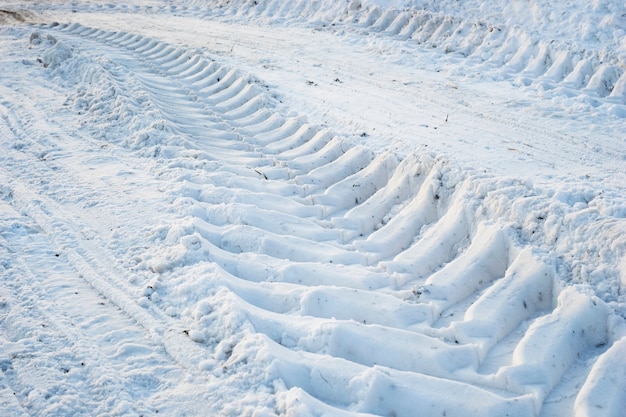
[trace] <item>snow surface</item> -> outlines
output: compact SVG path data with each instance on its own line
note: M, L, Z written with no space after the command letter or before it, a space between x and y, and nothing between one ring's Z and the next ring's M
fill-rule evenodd
M222 416L625 416L626 400L626 4L616 0L543 2L539 1L213 0L94 2L45 1L4 2L0 9L0 411L3 416L133 415Z

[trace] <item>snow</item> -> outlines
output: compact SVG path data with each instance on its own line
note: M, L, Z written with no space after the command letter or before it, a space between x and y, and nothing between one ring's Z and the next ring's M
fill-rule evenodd
M456 1L192 0L173 2L152 0L59 2L4 2L0 14L0 294L0 409L8 416L102 415L369 416L621 416L625 411L626 321L626 15L623 2Z

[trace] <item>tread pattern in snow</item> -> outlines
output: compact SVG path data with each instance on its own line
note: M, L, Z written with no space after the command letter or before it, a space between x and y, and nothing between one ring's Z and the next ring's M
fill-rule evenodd
M261 22L290 21L294 24L311 24L317 29L330 28L334 30L343 29L371 36L393 37L410 45L445 52L438 60L447 63L450 71L455 72L455 66L462 66L466 72L469 67L478 76L499 80L507 80L523 88L529 86L537 91L586 100L594 107L603 105L612 113L619 117L626 117L626 75L624 57L615 51L593 49L590 45L543 39L518 27L510 27L427 10L386 8L370 5L362 6L357 2L325 3L318 7L305 0L286 3L279 0L251 3L246 0L230 1L209 0L205 1L192 1L171 6L146 6L148 12L162 12L185 16L232 19L253 19ZM129 12L142 10L141 6L125 7L93 4L81 6L83 10Z
M156 162L155 172L165 186L172 208L162 223L150 228L151 246L132 256L138 264L116 276L97 277L108 269L95 256L116 257L105 245L86 243L76 219L54 220L48 213L62 212L42 186L37 195L15 185L6 200L35 220L27 226L54 235L55 230L79 248L63 255L82 278L135 322L170 355L157 352L160 360L226 378L258 362L287 387L276 407L280 413L298 402L311 409L402 416L425 410L432 415L509 415L532 416L540 414L550 394L574 378L577 386L576 410L586 410L597 396L598 375L611 373L602 360L623 351L623 342L610 346L607 304L572 288L561 290L555 263L519 225L525 201L542 199L524 183L469 176L426 154L399 159L392 153L381 154L297 116L280 113L269 91L259 81L193 51L131 33L113 32L76 24L53 24L37 27L57 43L73 44L72 55L49 61L80 87L68 99L85 125L81 130L138 158ZM442 16L394 11L373 12L358 19L357 26L462 52L469 60L496 32ZM539 58L508 35L485 64L498 61L513 72L540 79L563 67L554 82L564 83L586 67L541 46ZM625 76L609 68L596 70L599 97L614 97ZM42 410L27 396L28 381L3 364L2 373L32 411ZM7 103L2 104L2 116L13 135L22 127ZM302 1L291 12L270 1L258 13L304 13ZM545 235L548 214L534 212L537 234ZM184 327L188 339L168 345L167 336ZM98 340L58 334L71 346ZM78 345L70 360L79 360L95 347ZM133 284L129 276L139 270L154 279ZM183 345L195 351L193 360L174 350ZM69 328L65 317L49 317L60 329ZM26 245L17 237L0 248ZM121 367L113 355L104 366ZM599 357L593 373L587 359ZM593 77L576 88L589 90ZM126 295L144 293L141 303ZM35 287L36 274L26 274ZM90 393L95 403L102 394ZM45 284L53 291L54 280ZM158 349L150 344L149 355Z
M477 212L493 210L489 203L526 187L512 182L506 191L486 180L479 186L442 162L423 155L399 160L392 154L375 155L371 150L298 117L279 114L267 89L251 78L190 51L137 35L109 32L75 24L43 27L63 38L92 42L109 61L104 67L88 62L94 82L113 96L108 98L85 90L74 98L90 120L103 121L104 113L120 115L113 124L133 137L118 142L139 154L161 160L168 168L161 173L178 182L171 192L173 203L183 214L176 225L159 225L154 231L162 243L143 256L143 266L162 276L173 276L171 283L158 282L163 288L182 282L180 268L197 277L191 285L202 291L188 296L187 311L192 311L193 338L213 352L214 366L233 373L252 355L264 356L294 395L319 408L319 402L348 410L377 414L413 415L416 402L447 415L466 415L468 411L533 416L570 369L580 365L579 356L596 355L608 342L607 307L593 298L571 290L558 291L554 267L549 258L519 242L519 233L508 221L477 221ZM123 111L147 115L127 123ZM451 391L465 393L445 401L440 397ZM376 399L373 393L381 390L394 396ZM522 294L519 302L509 302Z

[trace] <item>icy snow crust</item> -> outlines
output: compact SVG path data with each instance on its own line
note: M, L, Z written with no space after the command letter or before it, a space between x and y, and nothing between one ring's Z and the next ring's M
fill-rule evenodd
M625 172L626 128L625 5L615 1L576 2L338 1L190 1L184 2L35 2L3 6L0 16L0 407L7 416L99 415L350 416L622 416L626 407L626 189Z

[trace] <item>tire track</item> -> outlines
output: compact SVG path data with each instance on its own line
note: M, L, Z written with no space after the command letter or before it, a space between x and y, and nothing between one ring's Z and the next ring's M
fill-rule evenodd
M10 296L8 320L3 320L4 333L16 339L20 353L7 360L3 369L16 396L30 414L43 415L80 414L85 407L98 414L141 414L158 412L158 405L146 405L155 400L148 395L174 389L190 374L200 377L199 366L206 353L184 333L185 326L137 296L138 303L130 296L137 293L127 271L120 270L99 233L68 213L77 212L67 207L84 199L85 195L77 195L79 189L94 187L101 192L110 184L80 183L86 180L72 174L70 164L61 162L69 156L61 147L52 146L57 139L63 147L79 149L85 145L56 129L53 125L42 126L37 120L45 120L40 114L9 101L7 93L0 108L3 119L3 140L16 142L14 149L2 156L3 200L12 205L8 211L14 219L8 229L3 226L1 247L7 250L7 257L21 254L18 258L4 263L11 266L2 283L14 293ZM72 184L71 192L51 197L62 199L60 203L32 190L46 190L55 182L59 184ZM31 339L41 342L48 340L52 350L57 346L68 346L58 354L45 348L39 343L30 344ZM22 167L37 164L40 172L34 177ZM66 403L55 402L55 395L64 396ZM88 306L95 306L99 313L96 317ZM43 380L34 381L35 375L46 375ZM66 375L81 368L68 380ZM32 361L36 355L42 355L42 360Z
M404 229L408 218L415 218L415 211L420 212L422 209L427 217L428 213L434 213L435 217L428 217L424 221L424 223L420 223L419 216L417 222L409 229L421 229L420 224L429 224L435 221L436 217L436 208L428 205L435 203L438 198L435 197L437 189L433 189L433 185L425 187L422 185L419 189L420 191L416 195L405 207L406 212L409 213L406 217L401 216L402 211L394 218L399 226L399 232L390 232L389 227L394 230L392 221L391 226L385 225L386 229L384 228L379 229L381 234L372 233L370 242L375 242L368 248L365 242L359 245L361 250L368 250L372 252L382 253L382 257L386 257L401 252L407 247L391 248L389 253L381 252L381 247L388 247L388 243L383 242L379 243L380 238L377 236L389 236L388 241L397 241L399 236L406 236ZM277 343L283 344L284 333L290 334L289 339L296 340L304 339L304 335L300 335L294 330L289 330L287 321L281 324L280 316L265 316L258 311L248 312L249 319L252 321L252 324L256 331L260 331L268 336ZM444 311L469 296L472 292L477 290L473 288L480 288L480 283L478 287L474 284L463 287L471 290L469 293L461 293L456 295L457 299L447 300L442 304L437 305L437 295L435 290L434 282L441 284L441 279L435 278L439 275L435 275L430 277L426 282L426 287L420 291L425 291L427 295L425 297L426 303L431 305L431 309L433 310L432 317L436 318L441 316ZM550 304L540 304L539 311L535 308L529 310L527 302L524 301L523 306L515 307L519 309L528 310L527 313L517 310L510 311L503 316L517 317L518 319L510 324L508 328L499 323L496 328L502 329L503 334L493 336L496 343L505 336L514 328L518 326L525 319L531 318L534 312L539 312L550 308ZM327 168L329 173L332 171L333 175L327 174L323 171L319 172L317 168L309 174L305 181L296 177L296 182L313 183L318 183L322 189L332 189L331 185L335 184L343 178L349 177L350 173L336 173L336 169ZM207 239L216 246L222 249L226 248L233 252L233 248L238 245L238 249L247 252L242 246L242 242L250 235L250 230L246 227L245 232L246 238L243 238L244 235L239 235L236 230L230 229L226 235L227 242L224 241L224 233L222 233L222 239L218 241L212 241L208 236ZM534 299L546 300L550 301L551 284L551 280L546 280L545 277L549 273L543 271L543 275L540 273L531 274L530 276L536 276L549 286L547 289L541 286L538 287L529 293L529 299L528 303L534 303ZM295 130L296 126L290 126L286 123L270 131L272 132L281 132L271 136L271 140L266 141L275 143L285 137L292 134ZM447 286L445 284L439 287L440 291L439 296L446 294L449 299L450 294L454 294L452 287L459 285L458 280L459 272L453 273L448 275L450 282ZM474 275L477 282L484 283L499 277L498 272L492 272L486 271L489 278L483 279L481 274ZM470 312L467 320L463 322L465 326L475 330L476 327L474 317L474 311L479 311L475 308ZM435 184L440 180L441 174L435 171L430 178L426 178L425 183L429 185ZM347 330L343 330L343 326L340 326L338 330L331 331L331 335L338 338L337 340L342 339L341 335L345 335ZM276 251L269 251L271 256L285 259L285 255L282 255L286 249L280 250ZM366 364L371 364L365 359L358 359L354 354L350 354L347 359L358 363L364 360ZM263 246L254 246L248 247L248 252L264 252ZM268 330L264 331L262 330L264 326L269 329L277 328L281 329L278 336ZM234 97L240 90L236 89L232 91L233 96L229 96L225 93L220 97L227 100L231 97ZM478 254L473 257L485 256L485 259L491 259L489 253L478 251ZM331 352L331 356L342 357L342 350ZM340 165L356 166L358 170L362 167L357 163L344 163ZM291 261L298 261L297 256L287 255L286 258ZM460 261L462 266L457 267L457 271L466 271L467 267ZM491 346L485 348L483 344L483 352L481 356L485 357ZM379 340L379 334L369 339L374 346L375 340ZM470 346L473 341L471 337L467 339L465 346ZM385 356L392 357L398 356L387 350ZM529 282L529 278L523 279L520 278L514 282ZM515 267L513 264L511 268L515 271L508 276L516 276ZM298 243L291 241L288 246L298 246ZM386 366L396 369L398 365L394 366L387 363ZM300 349L311 350L303 346L297 346ZM252 318L264 317L262 320L253 320ZM327 351L328 347L315 348ZM218 90L218 92L228 91L228 88ZM279 243L271 241L270 245L278 245ZM454 326L455 332L458 327L460 329L464 326ZM509 288L510 291L516 292L520 291L515 287L514 291ZM508 287L505 285L501 285L493 288ZM243 307L232 307L240 311ZM525 260L522 264L527 265L529 260ZM472 366L477 369L478 364L474 363ZM425 373L424 369L418 369L421 373ZM442 376L446 372L440 372L438 376ZM499 255L500 258L506 258L506 255ZM322 167L333 166L332 163ZM484 303L473 304L474 307ZM349 260L344 260L344 262L353 263ZM268 238L266 234L264 238L267 242ZM234 239L239 243L233 243L232 239ZM531 285L523 286L530 289ZM505 280L499 283L507 282L506 277ZM477 261L471 261L474 265ZM331 338L329 344L333 343ZM261 141L266 138L261 137ZM521 393L525 393L523 388ZM469 259L473 258L470 254ZM542 399L537 400L541 403ZM543 291L537 290L543 288ZM411 240L410 235L408 241ZM484 338L483 334L480 338ZM406 370L401 368L398 370ZM493 385L499 386L497 383ZM454 266L454 263L449 264ZM336 333L340 336L335 336ZM423 292L419 295L425 294ZM509 266L505 264L507 268ZM447 269L453 269L452 267ZM498 292L496 289L494 292Z
M467 394L446 401L446 415L465 415L471 398L477 413L495 409L519 415L538 415L546 398L580 357L610 342L607 326L608 307L598 300L570 288L560 292L552 259L520 238L520 230L508 221L477 215L495 210L502 186L485 178L465 177L441 161L415 156L399 161L392 155L378 155L301 119L282 115L262 87L237 71L219 66L199 54L136 35L98 31L74 24L40 27L85 49L93 47L113 62L105 68L92 60L86 64L103 84L94 93L94 101L133 103L133 97L144 97L146 124L163 123L145 133L157 138L128 147L139 157L155 157L165 168L159 172L169 182L174 208L183 212L173 225L155 227L156 244L144 254L140 266L156 273L160 287L172 289L190 274L200 292L183 302L173 300L170 307L193 318L194 340L210 340L214 363L229 373L259 353L275 366L288 388L338 408L376 414L413 415L415 387L425 387L423 402L441 407L438 394L463 391ZM156 308L147 313L126 304L115 288L123 284L110 279L111 288L100 289L142 325L152 330L173 322ZM399 383L401 387L391 399L375 399L367 394ZM123 119L103 122L131 135L136 126ZM46 231L59 227L50 223L50 214L30 211ZM102 121L103 111L91 105L85 118ZM70 241L86 244L69 225L63 228ZM374 24L383 18L372 12L362 24ZM391 15L377 25L381 31L399 16ZM45 202L48 213L58 213L61 209ZM567 357L556 357L554 349L566 349ZM351 300L343 309L333 300ZM453 26L450 20L441 32L449 33ZM103 91L114 91L113 96L97 96ZM33 198L20 190L24 202ZM522 293L520 303L509 301ZM537 346L555 346L542 352Z
M15 253L22 253L20 259L7 261L11 266L4 274L3 285L13 293L6 301L9 310L2 322L3 333L11 336L12 354L3 361L3 372L15 396L29 415L58 415L75 413L75 403L90 407L95 414L116 413L140 413L154 412L154 408L145 403L149 400L149 390L153 394L165 387L165 381L174 377L181 380L180 370L173 367L170 360L129 318L120 316L117 309L108 299L99 297L72 269L64 256L54 252L53 247L36 224L14 212L13 230L27 230L21 234L4 231L3 235L11 240L0 242L6 252L3 257L11 257ZM97 316L92 316L93 311L84 312L87 305L99 306ZM52 352L55 346L65 346L62 351ZM55 396L64 396L64 402L55 401ZM156 379L155 374L160 374L164 379ZM45 259L41 259L41 253L46 253ZM151 368L158 372L146 372Z
M216 7L210 5L218 2L205 2L200 5L161 6L156 8L157 12L210 19L219 18L229 19L238 18L258 19L262 22L306 18L305 22L315 22L323 28L330 27L334 29L341 27L368 36L374 34L378 36L393 37L425 47L438 49L451 57L449 65L473 65L478 73L484 73L494 79L506 79L520 86L531 86L537 91L551 91L561 96L593 96L592 106L597 107L600 103L610 108L617 104L619 109L611 111L619 117L623 117L623 107L626 102L626 73L624 69L624 58L614 54L564 42L542 40L518 28L491 24L486 21L470 21L461 17L445 15L439 12L412 9L402 10L371 6L363 7L357 3L345 5L338 4L331 7L313 8L304 1L296 1L286 5L277 0L251 5L248 1L240 0ZM142 9L139 5L132 8L118 6L106 10L124 13L138 13ZM82 11L99 11L106 8L101 5L79 5ZM147 11L154 11L154 6L146 6ZM462 58L462 64L458 64L458 57Z
M132 281L128 272L119 268L114 255L107 250L106 237L101 235L92 226L69 214L76 211L67 209L68 203L78 205L83 204L82 208L89 207L89 203L81 202L86 198L96 198L87 189L106 190L110 184L81 178L68 164L54 163L56 159L63 160L70 155L65 149L86 147L51 123L39 128L36 120L45 120L34 108L22 108L14 102L4 101L0 104L1 114L10 130L10 134L16 142L27 140L26 144L21 144L3 158L4 167L1 173L5 184L10 184L7 192L15 209L33 219L41 230L51 236L51 244L64 248L64 256L81 278L107 300L114 304L144 329L148 338L152 338L156 344L161 344L167 352L178 364L193 372L204 353L182 333L185 327L157 308L140 306L129 294L139 295L138 290L128 283ZM36 178L30 177L30 173L20 171L20 167L32 164L32 155L39 157L39 172ZM46 190L52 181L67 188L57 195L46 196ZM64 147L56 146L50 136Z
M484 21L469 21L462 18L424 10L401 10L373 7L359 7L348 6L345 11L315 11L306 16L310 18L326 15L331 17L328 22L334 25L342 24L347 28L353 28L368 36L374 33L384 36L395 37L427 47L441 49L444 53L462 56L464 64L468 62L477 65L477 69L499 78L504 77L522 85L532 84L535 88L548 89L562 89L564 94L590 94L608 104L615 103L626 104L626 75L623 58L600 51L589 51L585 48L573 49L571 45L557 42L539 40L516 28L494 26ZM285 12L268 15L256 7L246 7L238 1L229 6L242 11L250 18L264 17L274 19L286 18Z

